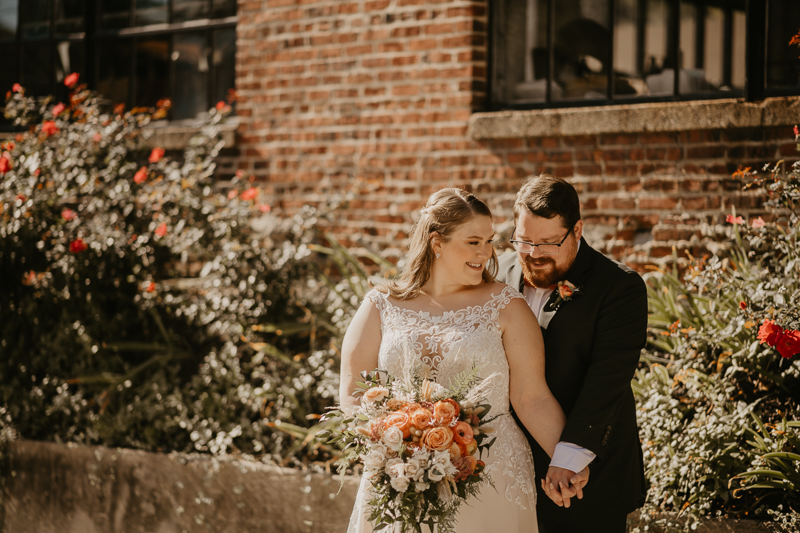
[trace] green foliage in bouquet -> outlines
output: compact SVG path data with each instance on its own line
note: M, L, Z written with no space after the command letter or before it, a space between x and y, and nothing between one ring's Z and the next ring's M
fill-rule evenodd
M734 214L727 216L733 242L726 256L697 260L682 278L676 271L648 274L650 317L649 351L633 383L639 407L639 421L649 482L648 511L673 512L695 516L731 516L767 519L780 507L785 518L800 513L800 446L800 312L796 304L800 298L800 162L785 173L783 161L758 173L744 170L737 173L747 182L745 189L761 188L766 195L770 221L758 217L748 222Z
M302 427L333 402L338 382L331 330L338 332L326 310L326 290L313 274L311 249L320 215L311 208L288 220L272 217L263 191L239 173L225 192L213 180L216 158L223 146L218 129L231 108L223 102L204 116L202 126L179 159L169 158L161 148L146 148L150 123L166 115L170 102L161 102L156 109L103 110L100 97L72 78L68 103L28 97L19 85L6 98L5 115L24 131L0 146L0 277L5 281L0 296L0 431L5 441L12 437L169 451L269 454L279 457L314 451L295 447L296 438L279 427L282 421Z

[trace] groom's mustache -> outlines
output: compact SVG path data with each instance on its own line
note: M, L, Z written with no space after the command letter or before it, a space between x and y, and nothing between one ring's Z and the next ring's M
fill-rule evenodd
M530 258L526 258L526 263L531 265L542 266L549 264L554 263L554 260L546 258L542 258L534 260L535 259Z

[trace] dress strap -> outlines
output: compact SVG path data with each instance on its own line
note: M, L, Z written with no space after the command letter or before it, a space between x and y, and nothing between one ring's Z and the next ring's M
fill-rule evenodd
M516 289L508 285L504 285L503 289L497 294L493 294L491 298L487 303L487 305L496 309L500 310L507 306L510 301L517 298L525 299L523 295Z
M390 304L388 301L388 293L384 293L374 288L364 296L364 300L368 300L372 302L377 308L382 316L384 315L384 311Z

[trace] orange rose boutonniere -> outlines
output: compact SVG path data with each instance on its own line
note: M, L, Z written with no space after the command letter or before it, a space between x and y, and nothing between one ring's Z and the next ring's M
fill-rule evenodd
M556 290L557 296L550 306L550 310L556 311L563 302L569 301L576 295L580 293L580 289L570 282L565 280L566 281L559 281Z

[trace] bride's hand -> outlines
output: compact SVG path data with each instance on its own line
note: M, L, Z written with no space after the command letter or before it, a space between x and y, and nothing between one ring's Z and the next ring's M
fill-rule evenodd
M589 475L590 471L588 466L581 471L577 473L559 467L551 466L548 470L547 476L542 482L542 487L546 494L560 507L570 508L571 497L583 498L583 488L588 482Z
M582 489L588 482L590 471L588 464L582 471L576 473L574 477L570 479L571 486L575 488L577 492L577 497L581 500L583 496Z

